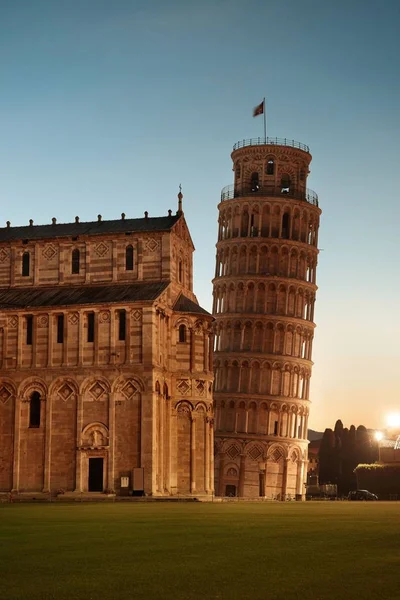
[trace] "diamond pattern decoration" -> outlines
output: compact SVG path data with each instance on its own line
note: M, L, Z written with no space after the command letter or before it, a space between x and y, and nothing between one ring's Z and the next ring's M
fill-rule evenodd
M106 393L106 389L102 383L100 382L95 382L88 391L94 400L100 400L105 393Z
M153 238L148 238L146 244L146 249L151 252L155 252L159 247L159 242Z
M177 388L180 394L183 395L187 395L189 391L190 393L191 387L189 381L190 380L180 380L177 385Z
M202 380L198 380L196 384L196 389L199 396L204 396L206 391L205 382Z
M57 255L57 249L51 244L47 244L42 251L42 255L48 260L50 261L51 260Z
M123 387L122 386L121 392L125 397L126 399L130 399L138 391L135 385L130 381L127 381Z
M69 323L72 325L76 325L78 323L79 319L78 313L71 313L68 318Z
M275 462L279 462L282 458L282 454L280 450L276 448L272 454L272 458Z
M228 456L232 459L235 459L240 453L239 449L234 445L231 445L227 451Z
M249 452L249 456L255 461L257 460L262 456L262 452L259 447L255 446L253 446Z
M0 261L1 263L8 259L9 255L9 253L6 249L2 248L0 251Z
M141 311L139 310L135 310L131 312L132 316L135 321L139 321L141 317Z
M100 242L95 248L95 250L96 254L100 257L103 257L108 254L109 248L104 242Z
M58 392L58 396L64 401L68 401L71 397L73 395L74 391L68 383L63 383L63 385L59 388Z
M12 393L7 387L3 385L0 390L0 402L2 402L4 404L9 400L12 395Z
M18 318L15 316L13 316L8 318L8 324L9 328L14 329L16 328L18 323Z

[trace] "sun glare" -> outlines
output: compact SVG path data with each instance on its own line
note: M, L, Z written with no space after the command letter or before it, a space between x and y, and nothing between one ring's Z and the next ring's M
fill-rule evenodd
M393 414L389 414L386 419L388 427L400 427L400 413L391 413Z
M374 436L376 441L381 441L383 438L383 433L380 431L375 431Z

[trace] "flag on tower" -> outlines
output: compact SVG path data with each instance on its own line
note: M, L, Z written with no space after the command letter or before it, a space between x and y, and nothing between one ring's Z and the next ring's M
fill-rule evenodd
M253 117L255 117L264 114L264 99L260 104L253 109Z

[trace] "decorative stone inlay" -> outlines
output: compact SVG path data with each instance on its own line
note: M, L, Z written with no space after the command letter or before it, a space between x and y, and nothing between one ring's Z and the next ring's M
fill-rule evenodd
M8 318L7 323L9 328L14 329L17 327L18 323L18 319L16 316L12 316Z
M187 395L191 390L190 380L183 379L182 380L178 380L177 387L178 392L182 395Z
M107 255L109 251L109 246L103 242L101 242L95 246L95 250L96 254L100 257L103 257Z
M43 249L42 252L42 256L48 260L52 260L57 254L57 248L51 244L47 244Z
M205 394L206 389L205 382L202 380L197 380L196 385L197 394L200 396L204 396Z
M69 399L74 395L74 391L69 384L65 382L62 385L59 389L57 393L60 398L61 399L66 402Z
M38 327L41 328L47 327L48 325L49 320L47 315L42 315L44 316L40 316L38 320Z
M234 445L231 445L227 451L228 456L232 459L235 459L240 453L239 449Z
M153 238L147 238L145 246L146 250L151 251L149 252L154 252L159 249L159 241Z
M3 385L0 389L0 402L2 402L4 404L11 398L13 394L12 393L8 388L7 386Z
M89 388L88 392L92 398L92 399L97 401L101 400L103 396L107 393L107 391L105 387L102 383L97 381Z
M68 322L72 325L76 325L78 323L79 319L79 314L77 313L71 313L68 318Z
M5 261L9 258L9 253L6 249L2 248L0 251L0 261L1 263Z
M227 474L228 476L233 477L237 477L238 475L238 473L236 469L231 467L231 468L228 469Z
M126 397L124 398L129 399L138 392L138 391L135 385L130 381L127 381L123 387L122 386L121 393Z
M179 406L177 412L182 415L187 415L191 413L189 406L188 406L184 404Z
M137 310L133 310L131 314L132 314L132 316L135 321L139 321L141 318L142 314L141 310L135 309Z
M257 446L253 446L250 450L249 452L249 456L255 461L259 459L262 455L262 453L261 449Z
M99 316L99 318L100 322L104 323L105 322L109 322L110 320L110 312L108 311L102 311Z
M278 462L282 459L283 456L281 451L279 449L275 449L272 454L271 459L272 457L273 461Z

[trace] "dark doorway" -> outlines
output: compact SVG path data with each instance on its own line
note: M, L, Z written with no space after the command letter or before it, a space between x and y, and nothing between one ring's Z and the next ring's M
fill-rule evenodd
M104 458L89 458L89 475L88 486L89 492L103 492L103 466Z
M225 494L226 497L236 497L236 486L234 485L226 485L226 489Z

